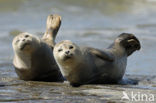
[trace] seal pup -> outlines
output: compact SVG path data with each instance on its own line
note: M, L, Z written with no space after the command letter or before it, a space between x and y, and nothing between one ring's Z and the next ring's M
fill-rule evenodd
M73 86L79 86L83 84L95 84L112 83L116 83L121 80L125 72L126 67L127 63L127 57L131 55L134 51L138 50L141 48L139 40L132 34L127 33L123 33L117 37L112 45L109 46L109 48L102 50L94 48L88 47L81 47L72 42L68 40L61 41L61 42L55 45L53 53L55 59L57 63L60 68L63 75L70 83Z
M53 52L53 48L55 37L60 26L60 24L56 19L57 17L61 18L58 16L49 15L47 19L47 28L45 33L42 39L41 39L38 37L28 33L22 33L16 36L13 40L12 44L14 52L14 55L13 64L15 68L15 70L20 79L25 80L44 81L50 81L54 82L59 81L63 81L64 79L54 59ZM61 20L60 18L59 20ZM49 37L49 41L48 39Z

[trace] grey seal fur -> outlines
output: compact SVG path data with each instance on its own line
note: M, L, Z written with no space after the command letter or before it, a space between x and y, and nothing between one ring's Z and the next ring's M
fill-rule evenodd
M81 47L72 42L68 40L65 40L55 45L53 53L55 59L57 63L60 68L63 75L70 83L73 86L79 86L83 84L96 84L111 83L115 83L119 82L122 78L125 72L127 63L127 57L131 55L134 51L139 50L141 47L139 40L132 34L127 33L123 33L117 37L112 45L111 45L106 49L102 50L94 48L88 47Z
M60 26L60 16L56 15L49 15L47 19L47 28L45 33L43 37L41 38L25 32L18 35L14 38L12 44L14 52L14 55L13 64L15 68L15 70L19 78L23 80L42 81L52 81L50 82L64 81L64 79L54 59L53 52L53 46L55 45L55 41L54 41Z

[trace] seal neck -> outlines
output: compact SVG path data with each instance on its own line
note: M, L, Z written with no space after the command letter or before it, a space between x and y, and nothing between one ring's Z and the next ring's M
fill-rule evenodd
M118 43L113 43L113 46L112 44L110 48L113 52L113 53L117 54L119 56L123 56L127 55L126 50L125 48Z

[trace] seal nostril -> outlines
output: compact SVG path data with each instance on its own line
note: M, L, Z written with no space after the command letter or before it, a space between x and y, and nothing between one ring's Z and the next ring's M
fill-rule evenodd
M24 39L21 41L25 41L25 39Z
M67 51L64 53L69 54L70 51Z

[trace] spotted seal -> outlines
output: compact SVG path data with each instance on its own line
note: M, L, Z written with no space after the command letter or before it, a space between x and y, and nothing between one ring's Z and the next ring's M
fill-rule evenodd
M65 78L69 81L72 86L79 86L83 84L92 84L101 83L99 84L108 83L115 83L122 79L123 76L125 72L127 63L127 57L131 55L134 51L139 50L141 47L139 40L132 34L127 33L123 33L117 37L112 45L109 46L109 48L102 50L94 48L88 47L83 47L79 46L72 42L68 40L66 40L62 41L55 45L53 53L56 61L61 70L62 73Z

